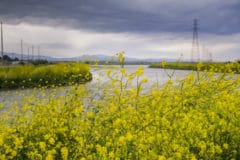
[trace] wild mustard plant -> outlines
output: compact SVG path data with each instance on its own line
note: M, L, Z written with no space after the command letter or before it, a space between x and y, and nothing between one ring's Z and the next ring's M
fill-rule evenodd
M37 66L29 65L9 67L0 67L0 89L4 88L35 87L44 86L48 86L52 84L57 85L62 85L70 83L82 83L90 80L91 79L91 75L89 71L90 70L89 65L80 63L58 63L60 64L51 65Z
M240 73L240 63L234 62L200 62L201 66L200 68L198 67L200 66L195 64L197 63L184 62L180 62L181 58L176 62L168 62L164 61L161 63L154 63L149 66L152 68L163 68L172 69L189 70L194 70L198 71L200 69L201 71L209 71L214 70L214 72L220 72L224 73L225 72L229 72Z
M40 100L33 97L25 99L20 107L13 107L0 116L0 159L162 159L238 159L240 156L240 89L240 79L239 75L224 74L217 74L213 72L200 72L197 74L193 72L184 78L177 81L171 80L159 87L151 87L147 90L142 90L147 83L147 79L142 77L144 70L140 68L134 72L128 73L124 68L120 68L116 71L108 70L106 74L109 78L109 83L102 85L97 88L100 94L92 99L95 93L89 92L87 85L75 85L64 95L58 95L52 94L45 96ZM133 85L131 81L138 81ZM38 91L40 93L45 94L45 92Z

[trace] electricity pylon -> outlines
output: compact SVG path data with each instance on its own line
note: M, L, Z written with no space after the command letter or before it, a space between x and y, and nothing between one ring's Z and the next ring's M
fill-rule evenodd
M3 53L4 55L3 51L4 53L3 42L3 34L2 21L1 22L1 48L2 62L3 65Z
M197 57L197 60L199 63L200 59L199 47L198 36L198 21L199 20L195 19L193 21L193 32L192 47L191 56L191 60L193 63L196 58L194 57Z

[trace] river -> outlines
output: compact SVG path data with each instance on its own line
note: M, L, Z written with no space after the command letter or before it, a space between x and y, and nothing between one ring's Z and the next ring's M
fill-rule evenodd
M144 77L148 78L148 83L146 84L150 85L157 82L158 84L162 84L168 80L169 80L169 76L172 76L172 79L185 77L190 71L181 70L161 69L148 68L148 66L147 65L143 65L144 69L144 73L142 77ZM16 104L20 102L26 97L32 96L41 99L42 94L39 94L39 93L38 89L16 89L18 90L14 90L0 91L0 104L4 106L16 103ZM91 72L93 76L93 77L92 81L87 84L90 86L90 91L91 89L91 85L93 90L96 85L98 85L95 83L108 83L108 79L105 73L109 68L101 67L91 67ZM72 87L68 86L63 86L65 87L60 87L53 89L50 88L45 90L45 96L50 94L56 94L61 95L66 94L66 92ZM138 65L126 65L125 67L128 73L133 72L138 68L141 67ZM116 66L111 66L114 67L118 67Z

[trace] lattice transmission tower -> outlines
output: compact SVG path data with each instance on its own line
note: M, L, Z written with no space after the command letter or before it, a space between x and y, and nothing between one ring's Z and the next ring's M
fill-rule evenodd
M2 21L1 24L1 52L2 62L3 64L3 57L4 53L3 42L3 32Z
M200 60L199 46L198 37L198 19L194 19L193 22L193 35L192 44L191 57L191 61L194 62L196 60L198 63Z

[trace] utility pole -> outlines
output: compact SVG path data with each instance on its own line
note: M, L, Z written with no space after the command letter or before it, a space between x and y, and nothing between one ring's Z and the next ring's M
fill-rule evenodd
M28 54L27 59L29 62L29 56L30 50L29 52L30 49L28 47Z
M212 53L209 52L210 62L213 62L213 58Z
M213 61L212 54L209 50L209 49L204 46L203 45L202 52L202 61L204 57L206 60L206 61L211 62Z
M21 61L23 61L23 40L21 38Z
M199 49L198 34L198 19L194 19L193 22L193 32L192 47L191 56L191 60L193 63L195 58L197 55L197 60L199 63L200 59Z
M38 60L40 60L40 47L38 45Z
M34 60L34 45L32 45L32 60Z
M3 45L3 34L2 21L1 22L1 48L2 62L3 65L3 54L4 50Z

